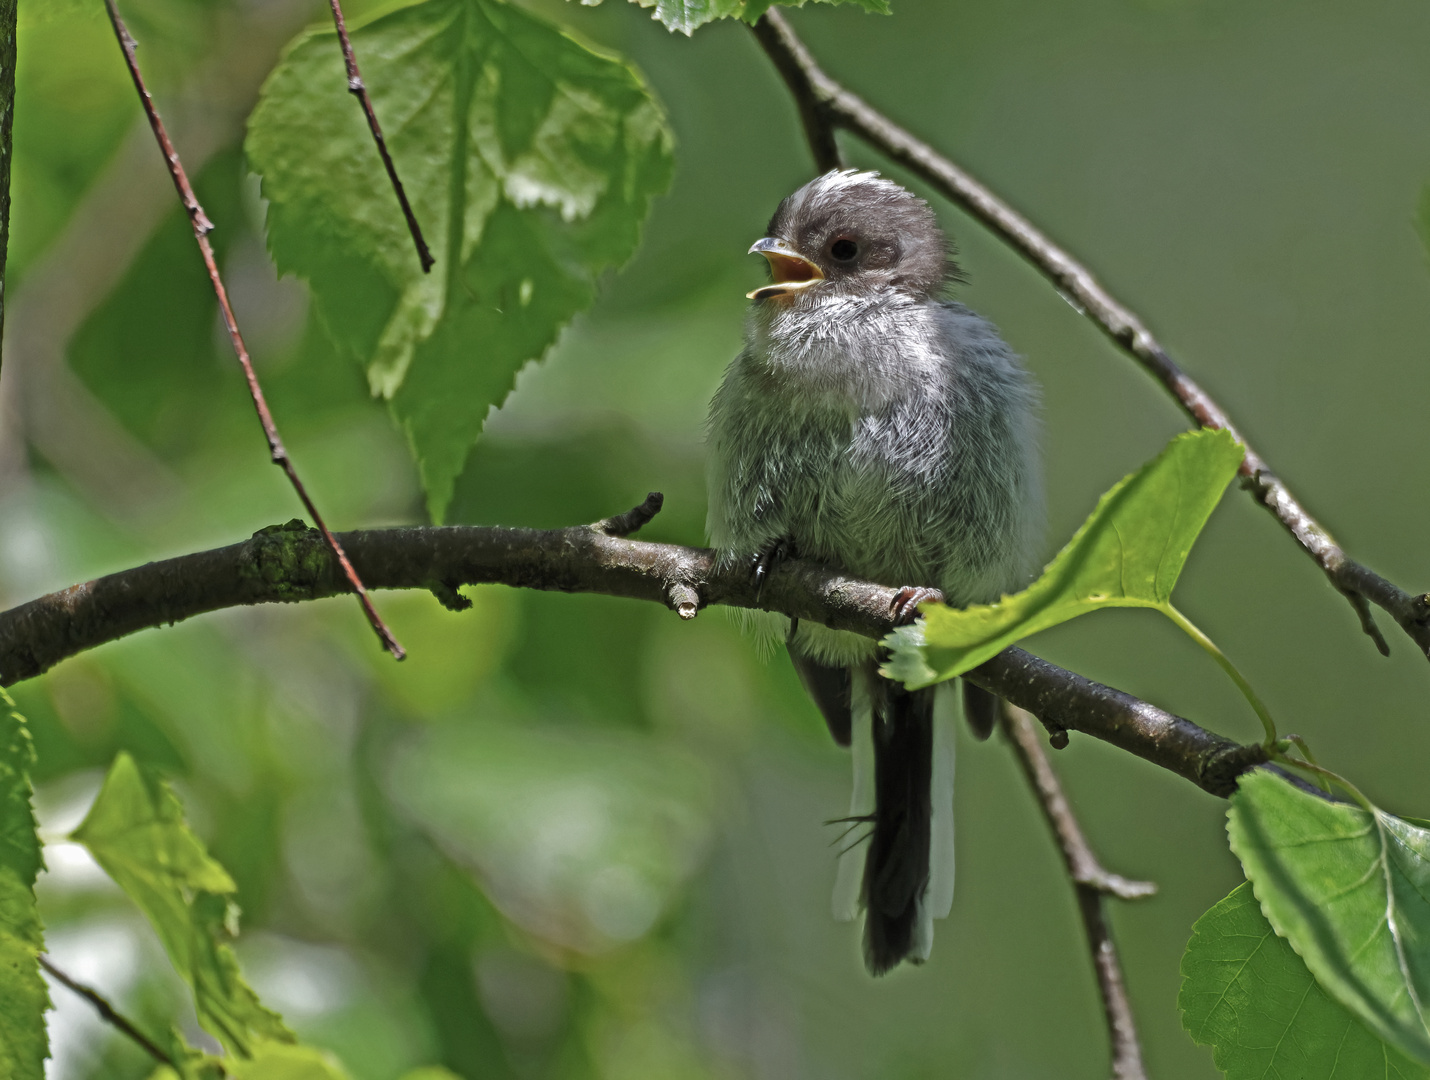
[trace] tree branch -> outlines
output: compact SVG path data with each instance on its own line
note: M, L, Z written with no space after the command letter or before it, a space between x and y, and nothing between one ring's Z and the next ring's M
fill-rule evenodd
M356 594L370 624L386 649L398 660L405 658L405 651L388 629L373 605L362 580L351 564L341 545L328 528L300 479L281 439L237 324L208 236L214 227L199 202L145 83L137 62L135 41L121 17L115 0L105 0L109 18L143 109L165 161L173 183L190 222L229 336L269 446L271 461L282 469L306 510L312 517L343 571L351 591Z
M1237 430L1222 407L1172 360L1168 353L1136 315L1116 300L1087 269L982 183L833 80L820 67L781 14L771 8L753 30L794 96L819 168L826 171L838 158L833 132L842 127L894 161L905 166L1016 249L1119 346L1165 386L1191 418L1202 426L1229 430L1247 449L1241 470L1243 487L1277 518L1355 608L1362 627L1385 656L1390 650L1370 615L1366 600L1387 611L1430 660L1430 594L1413 596L1348 557Z
M809 562L781 562L759 590L743 568L719 566L711 550L630 540L609 534L610 521L633 520L629 514L594 525L552 530L459 526L356 531L338 537L354 565L372 588L428 588L450 606L461 606L460 585L494 583L535 589L595 593L661 603L688 619L709 603L767 610L880 639L895 627L891 612L900 590L854 579ZM0 686L37 676L63 659L126 635L227 607L310 600L349 593L348 582L321 534L298 521L264 529L243 543L151 563L71 587L0 613ZM1084 732L1176 773L1214 795L1229 796L1240 773L1268 760L1262 745L1240 745L1141 700L1058 667L1016 648L1009 648L965 677L1037 716L1064 745L1069 731Z
M132 1022L116 1011L106 998L94 989L77 981L57 967L43 953L37 958L41 967L55 979L71 991L84 998L93 1006L102 1018L132 1040L158 1062L175 1070L179 1067L172 1058L137 1028Z
M843 160L835 136L835 126L821 105L823 96L810 77L819 71L807 49L794 35L781 17L769 18L768 13L752 26L752 30L786 84L799 110L803 128L818 170L824 172L843 167Z
M1039 800L1074 884L1129 901L1147 897L1156 893L1156 885L1150 882L1134 881L1108 871L1100 865L1085 838L1033 727L1031 713L1005 702L1002 711L1003 727L1015 750L1029 782Z
M1043 749L1030 713L1004 703L1001 722L1053 833L1074 887L1089 945L1109 1030L1113 1080L1147 1080L1128 993L1102 902L1106 894L1129 900L1152 895L1156 890L1154 883L1131 881L1104 869L1093 855Z

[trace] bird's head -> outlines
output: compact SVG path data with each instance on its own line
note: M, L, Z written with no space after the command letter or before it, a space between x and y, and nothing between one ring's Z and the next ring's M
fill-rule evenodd
M783 200L768 225L767 235L752 246L749 252L763 255L769 263L772 282L747 294L757 302L788 302L806 297L873 295L893 289L921 299L938 295L955 274L947 242L928 204L897 184L874 173L837 169L814 179Z

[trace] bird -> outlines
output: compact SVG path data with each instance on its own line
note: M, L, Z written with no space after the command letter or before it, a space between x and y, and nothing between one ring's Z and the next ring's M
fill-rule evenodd
M782 560L795 557L898 589L891 614L900 623L914 620L920 603L942 600L957 607L994 601L1031 581L1043 523L1039 388L993 325L949 296L963 276L929 203L877 172L838 168L812 179L782 201L750 252L765 257L770 283L750 292L742 349L727 369L711 402L707 426L708 537L722 568L747 568L760 587ZM765 612L746 612L751 629L776 649L781 641L837 744L854 747L856 808L846 823L868 831L855 897L835 902L848 918L864 909L863 957L869 973L880 976L903 962L922 963L931 954L933 917L946 917L952 904L951 746L939 732L951 685L913 690L880 675L881 646L867 637ZM998 699L964 681L963 710L976 735L985 739L993 728Z

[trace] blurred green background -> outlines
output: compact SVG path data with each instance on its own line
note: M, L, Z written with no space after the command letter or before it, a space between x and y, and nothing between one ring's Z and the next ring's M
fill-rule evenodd
M476 1078L1089 1078L1108 1073L1102 1019L1070 889L1010 754L997 742L958 748L958 897L927 965L872 982L858 960L858 929L829 919L833 831L820 824L847 806L848 766L782 660L765 664L716 609L687 625L651 604L483 588L463 615L422 594L379 594L379 605L413 655L399 667L382 654L350 601L226 612L103 647L14 690L39 748L38 794L50 868L40 887L52 955L152 1025L174 1014L182 997L152 935L77 846L64 842L120 747L168 771L200 832L239 882L245 915L241 954L255 986L305 1038L339 1053L358 1080L383 1080L427 1062ZM1430 8L1413 0L1087 0L896 0L892 19L815 6L790 17L832 74L970 168L1091 265L1205 384L1353 555L1410 589L1427 587L1430 275L1411 221L1430 163ZM0 409L0 602L7 606L98 573L237 539L298 511L266 453L194 250L97 3L36 0L21 8L11 257ZM744 253L778 200L811 174L791 104L747 30L732 22L671 36L635 6L532 0L531 7L637 62L668 109L678 139L676 184L649 221L644 247L542 365L528 368L471 458L449 520L543 527L591 521L664 490L667 508L644 536L699 544L704 518L701 435L705 404L739 341L744 295L763 273ZM331 354L297 284L276 281L261 241L262 207L239 150L244 115L283 42L325 11L293 0L135 0L125 5L144 65L209 213L238 314L297 464L335 528L420 521L414 466L359 371ZM1178 597L1254 682L1282 725L1393 812L1430 814L1425 660L1382 618L1394 655L1380 659L1348 608L1265 511L1231 493L1194 553ZM1159 896L1112 912L1152 1075L1167 1080L1217 1075L1176 1018L1177 965L1193 920L1241 879L1224 841L1222 803L1128 755L1079 737L1055 758L1095 847L1112 869L1159 883ZM996 322L1044 385L1051 554L1112 482L1154 453L1185 421L1164 395L1020 260L937 199L969 279L960 297ZM1115 612L1076 622L1032 642L1039 653L1244 740L1257 723L1212 663L1152 613ZM150 1063L58 989L51 1078L140 1077Z

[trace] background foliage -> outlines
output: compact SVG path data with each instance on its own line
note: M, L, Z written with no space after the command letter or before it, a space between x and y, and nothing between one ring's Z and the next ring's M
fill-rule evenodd
M821 822L847 803L848 766L783 663L763 664L716 611L683 626L667 611L608 599L476 590L474 610L452 615L424 595L378 597L413 658L392 665L348 602L228 613L104 647L14 691L33 728L48 870L37 885L54 958L159 1028L185 997L152 932L66 834L77 825L118 749L169 774L196 831L237 883L246 976L306 1042L336 1050L359 1080L437 1061L478 1077L1097 1077L1105 1072L1100 1019L1069 889L1012 760L996 746L959 746L960 893L929 965L875 984L862 973L854 930L827 919L833 860ZM1085 259L1152 322L1352 550L1397 581L1421 582L1428 473L1421 413L1430 388L1425 260L1410 221L1430 166L1430 16L1421 5L1147 0L960 2L901 0L894 19L814 4L793 16L832 73L979 172ZM98 7L51 0L22 11L11 277L0 454L0 591L7 606L93 574L239 537L295 512L264 451L187 234ZM700 542L703 516L700 434L705 402L738 343L744 292L762 273L740 254L810 166L785 92L737 21L673 36L636 6L527 5L634 61L666 109L676 137L675 177L628 269L609 275L543 367L525 370L456 484L447 520L543 526L593 520L664 490L651 538ZM276 280L261 238L264 210L241 153L242 121L283 42L325 14L315 6L138 0L125 6L151 78L210 214L239 315L294 456L335 527L422 520L417 470L358 367L332 350L302 286ZM1189 560L1178 603L1232 655L1282 721L1392 812L1425 814L1423 664L1402 642L1382 661L1317 571L1247 499L1228 496ZM1215 1077L1211 1051L1192 1046L1177 1021L1178 962L1194 921L1241 879L1222 836L1224 806L1172 777L1085 739L1056 757L1095 844L1114 868L1159 882L1160 895L1114 913L1152 1072L1162 1078ZM1151 456L1184 420L1021 262L944 207L971 281L960 295L999 324L1045 385L1051 553L1111 483ZM1080 618L1035 640L1040 653L1248 741L1259 733L1232 687L1152 611ZM148 1075L149 1062L58 989L52 1077Z

